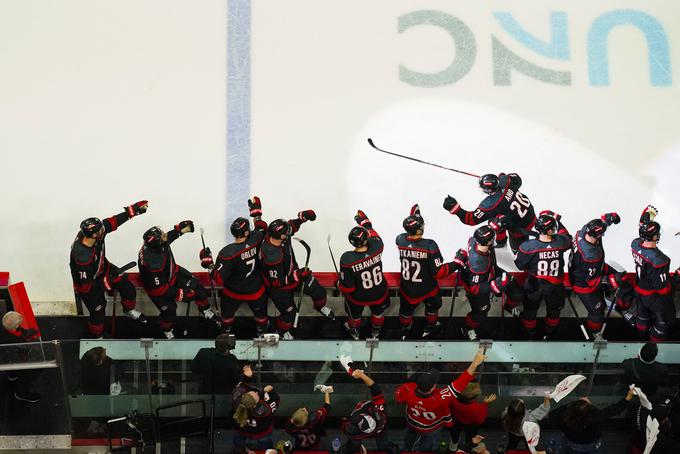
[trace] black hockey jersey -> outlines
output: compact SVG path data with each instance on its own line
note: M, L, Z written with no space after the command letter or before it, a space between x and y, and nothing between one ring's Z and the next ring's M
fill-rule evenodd
M571 236L561 223L557 222L559 230L549 243L541 241L537 238L528 240L521 244L515 258L515 263L518 269L525 271L530 275L537 278L545 280L553 284L564 284L564 267L565 263L564 256L567 251L571 249L571 245L572 241Z
M143 244L139 252L138 259L138 266L143 286L148 295L152 297L161 297L174 298L178 291L174 286L179 268L175 261L170 245L174 241L182 235L174 229L167 233L167 241L161 248L155 249Z
M499 176L499 191L486 197L473 212L460 209L456 214L462 222L468 225L476 225L494 218L498 215L505 215L508 219L510 230L517 231L523 230L526 234L534 225L536 218L534 209L528 197L519 191L523 180L516 173L506 174L501 173Z
M636 265L636 278L634 287L636 292L643 295L654 295L652 294L665 295L670 294L671 290L669 270L670 272L670 258L657 248L648 248L643 246L643 239L637 238L631 242L632 257Z
M286 424L285 431L289 434L294 437L295 441L294 450L307 450L318 449L321 438L325 435L324 424L331 407L329 404L324 404L324 406L316 410L313 414L309 415L309 421L303 426L297 426L289 419Z
M573 290L578 293L591 293L596 291L600 288L601 276L609 274L609 268L605 261L605 253L600 239L594 244L588 242L585 238L585 233L586 225L581 230L577 231L573 239L569 265L569 275Z
M384 395L379 385L375 382L369 389L371 393L371 399L357 403L352 412L349 419L343 419L340 425L341 431L349 438L353 440L359 440L376 437L381 437L387 429L387 418ZM355 426L351 424L351 416L358 414L369 416L375 421L375 425L370 432L365 432L361 431Z
M107 234L115 231L118 227L129 219L128 213L124 212L102 220L104 230L104 234L101 238L97 239L91 248L83 244L84 235L79 231L72 245L70 255L70 267L74 288L77 293L88 293L91 289L93 281L109 274L111 265L106 258L105 253L105 238Z
M272 432L273 428L273 417L278 408L280 397L277 392L273 390L267 393L251 385L243 379L236 387L232 394L232 408L235 410L240 403L242 395L248 392L253 391L257 392L260 398L256 406L248 410L248 418L244 427L240 427L240 424L235 424L234 430L241 434L250 436L254 438L260 438Z
M429 297L436 295L440 288L437 279L442 278L458 269L453 263L445 264L437 243L433 240L424 238L414 239L405 232L396 237L396 243L398 247L401 267L400 294L411 304L416 304Z
M373 305L382 303L388 295L388 288L384 278L381 258L384 247L382 239L375 230L369 229L368 249L364 252L347 251L340 257L340 272L338 288L350 302L361 305Z
M222 286L222 293L227 296L241 300L258 300L264 293L265 289L261 273L259 253L267 225L264 221L256 221L255 229L251 231L245 242L229 244L220 251L212 272L218 285Z
M271 288L283 290L289 290L295 288L298 283L294 272L298 268L291 242L291 237L300 229L301 221L297 219L292 219L287 222L291 225L291 235L284 240L280 246L276 246L271 243L268 235L265 236L261 246L259 254L262 270L261 275L266 286Z
M475 238L471 237L468 242L467 248L468 252L468 265L466 269L462 271L463 283L467 291L474 295L488 293L492 292L490 283L496 278L501 276L503 272L497 265L495 253L495 249L491 246L488 252L484 253L478 249L479 245Z

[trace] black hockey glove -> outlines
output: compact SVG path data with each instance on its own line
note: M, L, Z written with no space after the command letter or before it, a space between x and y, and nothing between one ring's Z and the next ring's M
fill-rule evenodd
M303 210L305 211L300 211L298 214L298 219L303 222L311 221L315 221L317 217L314 211L312 210Z
M354 219L357 223L359 225L368 229L372 229L372 223L367 216L362 210L358 210L356 216L355 214Z
M134 218L133 217L146 212L148 208L148 200L142 200L130 205L131 206L124 207L124 209L127 214L129 218Z
M418 204L414 204L411 208L410 213L411 216L421 216L420 209Z
M255 218L256 217L261 217L262 215L262 207L260 198L258 196L254 196L254 197L248 200L248 204L250 216Z
M601 220L603 221L609 226L613 224L617 224L621 221L620 217L617 213L613 212L611 213L606 213L601 216Z
M658 211L654 206L650 205L648 205L643 211L640 218L640 224L646 224L646 223L654 221L655 217L658 215Z
M195 229L193 221L189 220L184 220L186 221L181 221L176 225L174 226L174 230L179 233L182 234L192 232L194 232Z
M454 256L453 262L455 263L462 268L463 268L467 265L468 255L467 251L464 249L459 249L456 253L455 258Z
M489 226L497 233L506 230L509 226L509 220L507 216L500 214L493 219L489 222Z
M498 296L502 294L502 292L506 289L512 278L513 277L504 273L503 276L497 278L490 283L491 289L494 294Z
M461 208L459 204L456 199L449 195L448 194L443 203L443 208L448 211L452 214L456 214L460 209Z
M202 249L199 253L199 257L201 262L201 266L205 269L210 269L214 264L214 263L210 248L208 247L209 248Z

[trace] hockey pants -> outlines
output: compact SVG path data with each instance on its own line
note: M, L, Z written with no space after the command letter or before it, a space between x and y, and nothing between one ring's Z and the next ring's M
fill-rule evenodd
M442 305L441 290L434 295L421 301L425 306L425 318L427 326L433 326L436 324L438 317L438 312ZM411 304L403 295L400 295L399 320L402 327L411 327L414 312L420 303Z
M647 331L649 331L649 337L652 342L659 342L665 339L671 325L675 319L675 308L671 295L642 295L636 292L635 296L637 303L637 310L636 327L641 337L646 337Z
M546 318L545 316L546 330L549 332L555 329L558 325L560 321L560 314L565 302L566 294L565 288L563 284L552 284L544 280L529 276L525 284L525 288L527 296L523 311L520 316L522 323L526 329L535 329L537 313L541 302L545 300L546 308Z
M300 282L296 288L283 290L274 288L269 288L269 296L279 312L279 315L276 320L277 329L281 332L287 332L293 327L296 311L295 298L299 293L302 282ZM316 278L310 275L304 288L303 293L312 298L315 309L319 310L326 305L327 298L325 289L321 286Z
M98 338L102 335L104 327L106 302L104 281L103 276L93 281L90 292L78 294L90 313L88 324L88 329L91 335ZM109 282L112 289L119 292L123 309L127 311L134 309L136 305L136 291L133 285L128 279L126 274L114 278L110 278ZM117 274L118 268L111 263L110 274Z
M207 297L207 291L196 277L186 269L179 267L173 286L176 289L182 288L186 295L193 295L189 297L185 296L183 300L188 303L194 301L200 312L202 312L209 308L209 303ZM161 296L150 298L160 312L159 317L159 327L164 331L169 331L173 328L176 316L177 303L173 297Z
M348 317L347 323L350 328L358 329L361 324L361 319L364 307L368 307L372 316L370 317L372 329L380 329L384 323L384 313L390 304L389 294L387 294L384 300L380 303L366 306L357 304L347 300L345 300L345 307Z

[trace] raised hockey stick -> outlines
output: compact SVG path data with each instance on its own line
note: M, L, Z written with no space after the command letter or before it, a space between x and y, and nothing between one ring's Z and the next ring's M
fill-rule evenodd
M307 281L303 281L298 299L296 306L296 313L293 326L295 328L297 328L299 319L300 308L304 293L304 289ZM305 241L300 239L294 236L293 239L299 242L303 246L306 251L305 268L308 268L310 258L311 254L311 249L309 245Z
M480 178L480 176L475 174L447 167L434 163L429 162L415 158L384 150L376 146L371 138L367 138L368 142L370 146L376 150L381 152L413 161L450 171L458 173L477 178Z
M332 250L330 242L331 242L331 236L332 235L328 234L327 239L328 248L332 261L335 271L339 280L339 270L335 260L333 251ZM339 296L339 291L336 287L333 291L333 296Z
M212 276L211 270L209 270L208 273L210 283L211 287L211 294L213 298L213 305L216 312L220 317L221 315L217 301L217 295ZM204 238L204 229L200 227L200 235L202 243L203 249L206 249Z

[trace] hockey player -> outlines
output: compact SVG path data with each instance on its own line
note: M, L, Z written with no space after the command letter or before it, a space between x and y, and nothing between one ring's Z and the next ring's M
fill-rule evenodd
M338 284L338 289L345 295L345 306L349 320L344 323L344 327L355 340L359 339L359 328L364 307L369 307L371 314L371 336L375 338L379 337L384 321L384 313L390 303L387 285L384 278L381 258L384 247L382 239L374 229L370 220L363 211L358 210L354 218L358 225L350 230L348 238L354 250L344 252L340 259L340 272Z
M527 296L520 318L524 326L532 337L535 331L537 310L542 300L546 302L545 333L548 337L557 327L560 321L560 314L565 302L566 295L564 283L564 255L571 247L572 237L560 221L560 216L550 211L542 211L535 224L539 237L522 243L515 258L515 263L518 269L528 272L525 288Z
M495 234L493 229L489 226L482 226L476 229L472 237L468 240L467 251L467 267L461 273L468 300L470 304L471 310L466 316L462 330L463 335L474 341L477 337L476 330L487 318L491 303L490 298L492 293L498 297L505 293L508 297L504 309L515 315L520 314L517 306L525 300L524 290L513 280L511 275L497 265L494 244Z
M333 391L333 386L316 385L315 390L318 389L322 391L324 396L324 405L312 413L305 407L298 408L292 415L290 419L286 422L285 431L295 439L293 451L314 451L319 450L321 439L325 434L324 426L328 415L331 409L331 404L330 395Z
M289 330L293 327L296 311L296 307L294 303L294 294L299 287L304 285L304 293L312 298L315 309L325 316L334 319L334 314L326 305L327 299L325 290L313 276L310 268L298 268L291 242L291 238L300 228L303 223L316 220L316 213L312 210L306 210L298 213L297 218L289 220L279 219L272 221L269 225L260 250L260 258L264 282L268 289L269 295L280 314L276 320L277 330L283 339L290 340L294 338Z
M112 292L117 289L121 296L121 304L126 315L145 324L146 318L136 307L136 290L125 274L120 274L119 268L109 262L105 254L105 237L131 218L144 213L148 208L148 201L144 200L125 207L123 212L103 220L93 217L85 219L80 225L80 229L72 245L70 255L70 268L75 292L82 300L90 312L90 317L88 323L88 330L93 337L101 337L103 333L106 303L105 292Z
M399 321L402 327L402 338L406 338L412 327L413 314L416 308L422 301L425 305L425 315L426 325L421 337L428 337L439 328L438 312L442 304L441 291L437 280L464 268L467 257L466 252L462 249L458 251L453 261L449 263L445 263L438 246L434 240L423 238L424 228L425 223L417 204L412 207L410 215L403 222L403 227L406 232L397 236L396 241L399 252L401 268Z
M442 428L452 426L452 418L450 409L451 401L464 390L473 377L477 368L486 358L481 347L468 368L457 378L444 388L437 388L437 382L440 374L435 370L419 374L415 380L401 385L395 390L395 398L397 403L406 404L407 427L404 438L406 451L432 451L432 446L436 436Z
M180 221L171 231L165 232L158 226L148 229L143 236L144 243L139 252L138 263L141 279L145 290L160 312L159 319L159 325L167 339L174 338L173 326L176 318L176 303L182 301L187 302L194 301L202 315L207 319L215 323L221 328L219 317L213 312L208 301L206 290L195 276L190 272L176 263L170 245L178 238L184 234L195 231L193 221Z
M395 452L395 446L387 438L387 428L388 420L386 412L384 395L379 385L369 376L365 374L363 370L355 370L350 368L348 372L353 378L361 380L369 389L372 399L359 402L355 406L349 418L343 418L340 424L341 431L347 436L348 440L343 449L342 453L353 453L359 451L359 447L365 440L374 439L376 444L377 451L390 452Z
M210 269L218 286L222 287L220 300L223 329L226 333L230 332L235 320L235 313L241 303L246 302L253 312L258 338L265 333L268 324L267 307L267 295L261 274L259 252L267 227L266 222L261 219L262 209L260 198L256 196L248 201L249 210L254 222L254 229L250 230L250 224L247 219L240 217L234 220L230 227L231 233L234 237L234 242L224 247L219 253L216 265L213 266L213 258L209 248L200 250L201 267Z
M622 286L625 273L619 274L605 262L605 254L602 242L602 238L608 227L621 221L617 213L605 213L600 218L591 220L576 233L573 239L572 248L569 263L569 275L573 292L577 295L588 311L586 324L591 332L595 335L602 329L606 304L604 300L605 288L610 285L610 280L616 288ZM623 299L619 297L616 302L620 310L625 310Z
M641 338L646 338L648 331L650 341L659 342L665 339L671 324L675 319L675 310L671 294L670 258L658 249L657 244L660 238L660 224L654 221L659 212L653 207L648 205L641 215L639 227L639 237L632 241L631 246L632 253L636 268L636 275L634 285L634 293L637 304L637 310L636 327Z
M456 199L448 195L444 201L443 207L452 214L456 214L463 224L474 226L488 220L503 220L510 235L510 246L513 252L516 252L520 244L527 240L536 220L534 209L528 197L519 191L522 184L521 178L515 173L505 174L501 172L498 176L491 174L485 174L479 180L480 187L487 196L474 211L467 211L461 208ZM497 233L497 247L503 247L507 241L507 233L504 229Z

